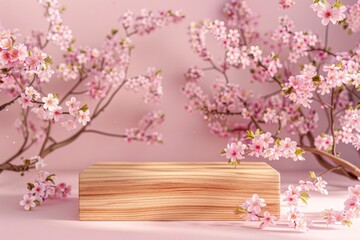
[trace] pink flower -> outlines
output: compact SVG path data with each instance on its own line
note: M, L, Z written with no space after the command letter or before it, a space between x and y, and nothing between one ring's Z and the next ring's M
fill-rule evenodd
M45 186L41 183L34 183L34 186L31 191L34 195L36 197L42 197L45 191Z
M316 179L315 186L314 184L316 191L318 191L323 195L327 195L328 193L328 191L326 189L327 182L322 179L322 177L317 177Z
M56 184L55 193L54 191L54 196L55 198L59 198L63 199L69 197L71 194L71 185L66 185L65 183L61 183L57 185Z
M89 114L90 116L90 111L88 110L84 111L80 110L79 113L78 118L78 122L80 123L84 126L88 123L86 122L90 122L90 119Z
M335 24L339 21L341 21L346 18L345 12L347 8L344 6L337 7L333 7L328 3L318 3L320 7L318 7L317 12L318 18L319 16L322 20L322 24L326 26L330 21L334 24Z
M323 134L316 137L314 143L316 148L320 150L324 150L326 151L331 147L333 143L333 139L331 135L325 134Z
M301 218L295 222L295 229L305 232L309 230L308 226L308 222L305 220L307 219Z
M5 49L6 49L10 48L13 43L12 39L9 37L7 37L0 40L0 48Z
M42 100L44 102L43 107L44 109L48 109L50 111L54 111L59 103L58 97L57 99L53 94L49 93L47 97L43 97Z
M326 219L327 225L334 223L335 223L334 210L332 209L325 209L322 213L323 220L324 219Z
M18 101L21 105L22 108L25 109L28 107L34 106L33 105L32 101L31 103L32 98L33 97L29 95L25 95L24 93L21 93L21 97L18 100Z
M357 196L357 197L360 201L360 185L357 185L353 187L352 186L348 188L348 192L349 191L351 195L353 195Z
M264 217L262 218L260 218L261 224L260 223L260 228L264 228L269 225L276 225L276 221L277 219L276 217L271 215L268 211L265 211L264 213Z
M345 210L352 210L356 209L360 207L360 203L357 196L353 195L351 196L344 202L345 208Z
M233 143L227 145L227 148L224 149L224 153L223 154L227 159L233 161L231 162L236 162L236 161L244 158L244 150L247 148L245 144L242 144L242 143L240 140L237 144Z
M358 0L357 3L356 3L349 8L349 11L346 18L346 22L348 23L349 27L350 30L354 33L359 31L360 29L360 0Z
M26 211L30 211L36 206L35 199L36 201L36 197L34 196L29 196L29 194L25 194L23 197L23 200L20 201L20 205L23 206Z
M251 156L255 156L258 157L262 156L262 152L264 147L264 141L261 139L254 139L249 147L249 149L252 151L248 154Z
M258 198L260 197L256 194L254 194L251 199L246 200L247 210L247 211L252 212L254 212L256 214L260 214L261 212L261 208L266 206L265 201L263 198Z
M51 115L53 119L53 121L58 122L63 115L62 114L62 107L60 106L56 106L56 107L53 111Z
M20 44L14 48L18 50L17 57L17 59L21 61L25 61L25 60L28 56L28 54L27 47L23 44L22 43Z
M279 0L279 6L283 9L287 9L291 7L291 6L295 4L294 0Z
M288 189L285 193L285 198L283 200L290 206L297 206L300 195L302 190L300 186L289 185L288 188Z
M296 151L297 147L297 143L294 141L293 141L288 137L284 138L286 139L280 141L280 145L279 148L281 152L282 152L284 157L289 157Z
M291 207L289 212L287 213L288 217L288 222L289 220L291 225L299 219L303 217L303 214L295 207ZM293 225L292 227L294 227Z
M332 216L334 220L334 222L342 222L345 218L344 212L342 211L334 211L332 214Z
M25 90L25 94L30 96L34 99L36 100L40 98L40 95L38 91L36 90L31 86L30 87L26 87Z
M260 139L264 142L261 143L263 143L263 147L266 148L267 148L270 146L268 145L274 143L274 139L272 138L272 134L269 132L265 133L260 135Z
M249 221L258 221L259 219L259 218L255 212L251 212L247 214L246 215L246 220Z
M71 99L65 103L68 108L69 108L69 112L72 116L76 116L79 110L80 106L80 101L77 101L75 97L71 97Z

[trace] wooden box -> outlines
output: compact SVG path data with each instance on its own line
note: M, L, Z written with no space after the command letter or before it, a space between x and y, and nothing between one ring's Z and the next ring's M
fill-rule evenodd
M79 182L79 220L239 220L239 216L234 214L235 208L256 193L266 200L267 205L266 209L276 216L280 216L280 177L278 172L265 163L260 162L243 162L235 168L224 162L187 163L183 162L101 162L93 165L80 173Z

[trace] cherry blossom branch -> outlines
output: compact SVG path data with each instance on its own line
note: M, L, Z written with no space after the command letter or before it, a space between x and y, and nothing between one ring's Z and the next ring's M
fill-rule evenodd
M356 166L353 164L343 159L333 155L327 152L314 148L305 146L301 146L302 149L308 152L323 156L329 159L335 163L349 171L357 177L360 177L360 169ZM336 170L335 168L334 170Z
M220 73L224 76L226 83L229 83L229 80L225 70L221 70L220 68L216 66L212 59L208 59L208 62L211 64L212 68Z
M51 125L51 121L48 121L48 125L46 129L46 133L45 138L41 147L38 155L41 156L50 137L51 127L52 123Z
M307 52L311 52L318 51L324 52L334 57L336 57L338 56L334 53L330 52L330 51L323 48L320 48L310 47L309 51L308 49Z
M18 99L22 96L20 94L13 99L12 100L1 105L0 106L0 112L4 110L7 107L12 104ZM34 77L30 83L28 87L31 87L37 78L36 74L35 73Z
M74 91L87 77L88 76L84 76L80 71L79 78L79 79L73 86L62 98L59 103L60 105L72 94L74 94Z
M2 110L17 100L23 109L24 120L21 130L24 136L24 142L18 151L4 163L0 164L0 171L8 170L24 172L35 167L40 160L55 150L70 144L85 132L91 132L109 136L125 138L129 141L133 140L144 141L148 143L161 143L161 135L156 132L147 135L143 135L150 127L163 121L163 114L155 112L145 115L139 124L139 128L126 129L124 135L107 133L96 130L87 130L88 122L97 118L110 104L121 89L130 81L134 83L136 79L126 79L131 56L131 49L135 48L130 37L135 34L144 35L169 24L181 21L184 17L180 11L161 11L157 13L145 10L140 15L135 17L129 10L122 18L122 24L124 28L126 37L115 36L119 30L113 29L105 40L105 44L101 51L94 48L73 46L74 40L68 26L64 25L60 16L62 10L56 0L38 1L44 7L49 26L46 36L46 41L42 44L41 33L33 33L35 42L30 40L25 47L24 44L14 45L15 36L9 37L8 32L1 34L1 52L0 57L1 63L9 63L10 67L5 68L8 73L5 77L12 77L9 82L14 84L19 90L15 89L19 94L17 98L1 106ZM42 50L50 41L61 48L64 52L64 62L58 66L58 73L61 79L66 81L77 80L60 100L57 94L50 93L46 94L42 91L41 84L50 81L50 77L54 72L50 67L52 60ZM148 90L144 98L145 103L159 101L162 94L160 71L153 71L149 69L147 75L138 75L140 86ZM41 128L38 135L32 136L32 141L28 145L29 133L27 118L31 106L31 111L36 114L38 118L49 123L45 129ZM77 122L83 126L74 134L61 141L56 141L52 136L52 125L66 116L67 120L60 123L69 131L77 129ZM41 133L45 135L41 142L39 156L24 160L24 164L16 165L11 163L42 138ZM73 97L68 101L67 100L71 95L86 93L98 101L90 118L90 111L87 104L83 105ZM78 86L90 75L92 76L86 91L77 91ZM18 74L23 82L28 76L35 75L29 86L23 86L17 78ZM37 132L36 125L32 123L31 128L32 134ZM36 88L31 86L36 79L40 79ZM6 90L13 91L4 84L0 86ZM62 104L66 102L67 110L63 109ZM3 68L1 73L6 74Z
M334 102L335 93L335 89L332 89L331 94L331 101L330 106L331 104L330 112L331 128L330 128L333 140L332 149L332 154L335 156L337 156L336 150L336 146L335 129L334 112L335 107Z
M121 138L125 138L128 137L124 134L117 134L109 133L97 130L91 129L87 129L89 130L84 130L83 133L94 133L106 136L113 137Z
M359 100L360 100L360 96L357 95L355 91L354 93L354 90L351 90L346 84L342 85L344 86L346 90L354 96Z
M340 166L342 165L338 165L334 167L326 170L318 175L318 177L322 177L322 176L326 175L326 174L336 170L338 170L344 167Z

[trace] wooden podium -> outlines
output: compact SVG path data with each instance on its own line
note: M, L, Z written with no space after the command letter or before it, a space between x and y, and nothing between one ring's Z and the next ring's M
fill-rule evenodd
M259 162L243 162L235 168L224 162L188 162L98 162L80 173L79 180L79 220L141 220L145 221L152 220L239 220L239 216L234 214L235 208L256 193L266 200L267 206L263 209L269 211L275 216L280 216L280 176L278 172L265 163Z

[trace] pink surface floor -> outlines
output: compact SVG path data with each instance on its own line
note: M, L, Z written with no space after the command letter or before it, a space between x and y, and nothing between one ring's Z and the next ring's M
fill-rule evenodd
M341 209L347 193L347 186L356 184L356 182L331 174L324 177L329 183L329 196L323 198L317 194L313 194L308 207L303 210L310 216L318 217L312 229L308 232L304 233L288 228L285 222L281 223L274 227L270 227L264 230L256 229L259 223L218 221L201 221L191 222L183 221L161 222L100 222L78 221L78 172L63 172L57 172L58 181L65 181L73 186L73 192L71 198L64 200L51 200L31 212L24 211L19 205L19 201L26 189L26 183L34 179L35 171L20 177L16 174L7 172L0 174L0 239L80 239L122 239L143 239L147 240L158 239L171 239L175 240L186 239L207 239L249 239L253 240L260 239L337 239L359 239L360 233L360 221L355 221L352 227L334 225L327 227L323 220L321 220L319 212L323 209L328 208ZM301 178L305 179L309 172L287 172L282 174L282 192L289 183L295 183ZM282 219L288 208L282 204Z

